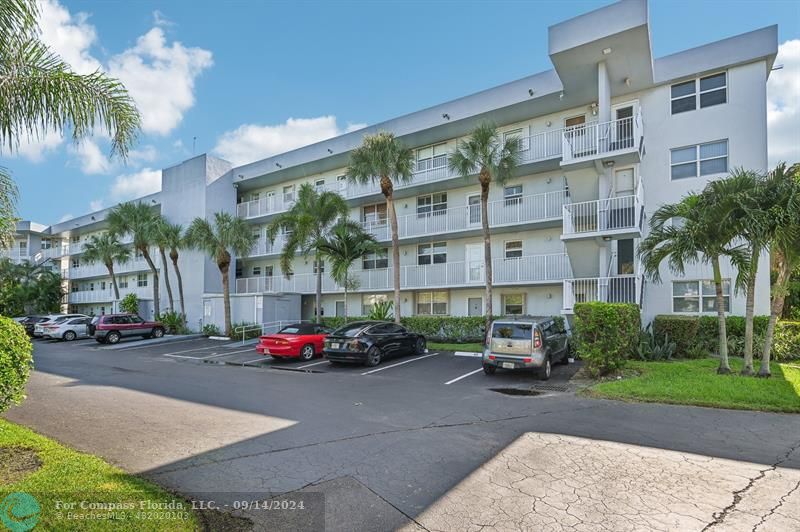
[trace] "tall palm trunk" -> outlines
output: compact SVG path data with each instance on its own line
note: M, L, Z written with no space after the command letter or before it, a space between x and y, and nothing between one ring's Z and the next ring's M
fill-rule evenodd
M345 278L344 287L344 323L346 324L348 320L348 312L347 308L348 300L348 290L349 280L349 276L348 274Z
M392 242L392 262L393 274L394 296L394 320L396 324L400 324L400 256L398 230L398 226L393 196L393 185L391 179L386 176L381 176L381 188L387 203L387 213L390 223Z
M115 297L115 302L118 302L120 298L118 286L113 266L113 262L105 263L111 279L114 291Z
M788 292L788 287L791 277L791 267L779 251L773 251L775 263L778 271L775 284L772 288L773 292L771 304L771 310L764 342L762 356L760 366L758 373L758 377L771 377L770 365L771 349L776 325L778 318L781 314L784 306L785 296Z
M151 257L148 248L144 247L139 249L148 265L153 276L153 290L154 312L156 319L160 314L160 301L159 278L158 271Z
M728 357L727 334L726 325L724 303L724 297L722 287L721 268L720 270L719 256L713 256L712 261L715 288L719 333L719 348L720 364L716 373L723 374L727 374L731 372Z
M178 259L179 255L176 249L172 248L170 252L170 258L172 262L174 271L175 271L178 288L179 297L179 301L182 315L184 320L186 319L185 304L182 280L182 276L178 264Z
M321 258L318 251L315 256L316 272L316 284L315 307L315 322L320 324L321 316L321 304L322 282L322 267Z
M231 337L233 332L232 330L230 296L229 277L230 255L226 250L218 259L217 264L222 276L223 296L225 334L227 337Z
M491 237L489 224L488 207L488 200L491 178L487 169L482 168L479 176L479 180L481 187L481 219L484 242L485 284L485 297L486 301L485 308L486 309L485 334L490 330L493 311L492 298L492 266Z
M166 256L165 248L159 245L159 251L161 259L162 267L164 275L165 284L168 296L169 306L169 311L174 311L174 301L168 270L168 264Z
M744 357L743 367L741 373L743 375L753 375L754 371L753 366L754 303L755 295L756 276L758 271L759 251L760 247L754 243L748 275L746 290L745 334Z

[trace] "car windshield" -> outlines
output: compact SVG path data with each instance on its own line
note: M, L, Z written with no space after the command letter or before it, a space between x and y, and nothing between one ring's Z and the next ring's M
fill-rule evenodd
M299 334L300 331L299 327L295 326L287 326L278 331L279 334Z
M353 337L357 336L359 332L360 332L364 329L365 325L364 323L357 323L353 324L347 325L336 330L332 333L334 336Z
M503 323L501 324L495 324L492 334L492 338L520 340L530 340L532 336L532 324L510 323Z

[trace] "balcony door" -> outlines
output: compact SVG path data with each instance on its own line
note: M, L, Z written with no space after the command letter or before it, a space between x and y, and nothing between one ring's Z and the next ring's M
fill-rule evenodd
M471 283L480 283L484 282L484 243L479 243L477 244L467 244L465 247L467 281Z
M609 200L608 219L607 229L618 229L635 226L635 202L634 198L635 190L635 175L634 168L628 168L615 169L612 198Z
M479 193L478 194L468 196L467 200L468 206L468 222L470 226L477 226L481 225L481 202Z
M611 131L612 138L611 139L610 151L628 149L634 147L634 105L631 103L614 107L614 126Z

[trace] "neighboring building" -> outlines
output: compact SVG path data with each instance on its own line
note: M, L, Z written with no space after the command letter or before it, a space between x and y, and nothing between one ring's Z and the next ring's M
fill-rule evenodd
M496 122L504 137L517 136L522 142L522 162L505 188L495 184L490 195L495 313L571 314L575 302L597 300L640 303L646 321L659 313L697 313L714 311L710 269L701 264L676 279L664 268L662 285L645 282L636 256L637 242L646 233L648 216L661 204L674 201L736 167L767 169L766 83L777 52L777 27L772 26L661 58L652 58L646 1L634 0L617 3L549 27L549 52L553 69L351 133L236 168L204 154L163 171L162 191L145 199L172 221L187 225L195 217L226 210L248 220L259 240L249 257L236 260L234 320L267 322L290 317L312 318L315 283L313 258L298 258L291 279L282 276L277 261L283 240L270 244L264 235L267 222L290 206L302 182L341 193L352 207L352 215L386 245L386 251L365 258L355 267L360 285L344 302L342 290L326 276L323 286L323 315L364 314L375 301L391 298L392 282L386 209L377 185L353 186L344 177L349 154L369 132L391 131L416 151L413 181L395 186L401 249L402 314L482 315L485 308L483 252L477 178L464 179L448 170L448 153L482 120ZM42 236L59 243L71 287L68 304L75 310L110 311L108 280L101 267L80 265L79 244L85 236L102 228L106 210L45 228L29 223L13 253L30 256ZM221 322L220 279L215 265L195 252L182 252L189 323ZM152 294L147 267L136 260L127 267L127 288L146 298ZM769 273L766 257L757 282L756 313L768 313ZM729 312L743 314L744 298L727 286ZM735 271L725 263L724 276L731 280Z

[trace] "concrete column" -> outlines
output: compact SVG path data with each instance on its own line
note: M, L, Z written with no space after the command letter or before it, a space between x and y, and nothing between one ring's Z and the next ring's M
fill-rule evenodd
M603 122L607 122L611 120L611 92L606 63L602 60L598 65L598 121Z

